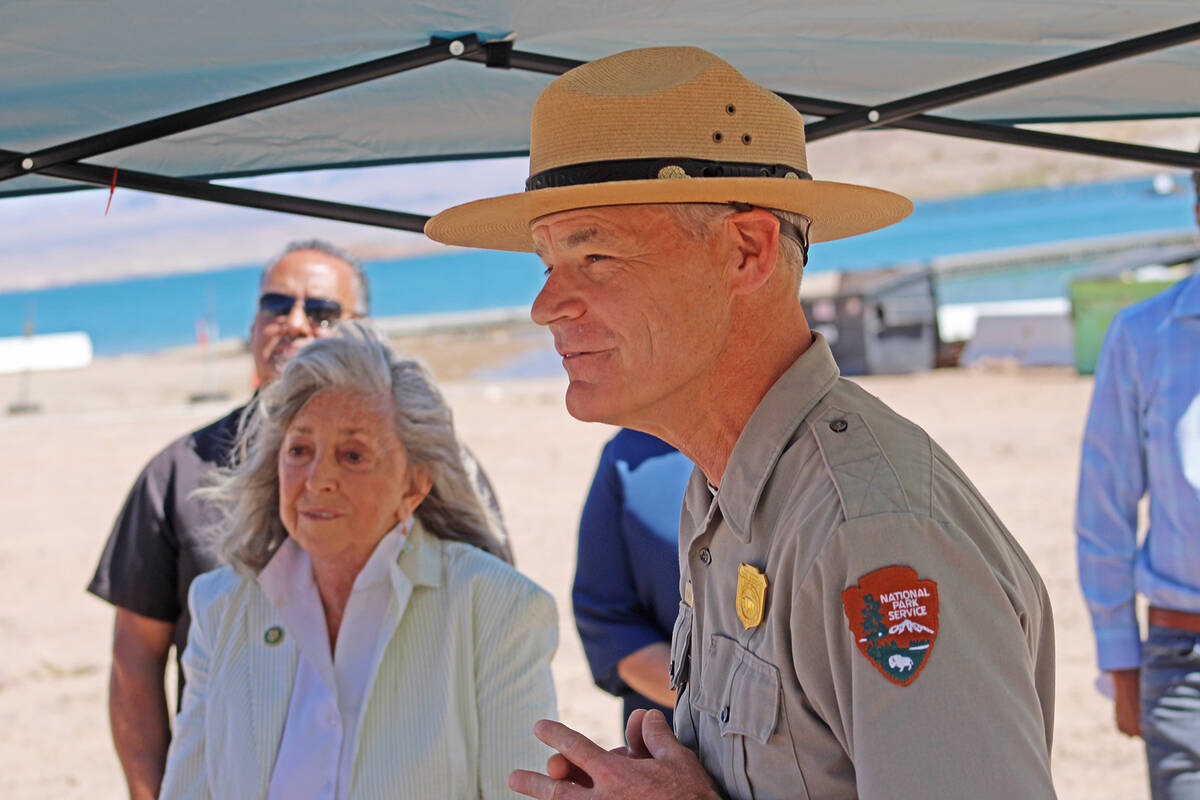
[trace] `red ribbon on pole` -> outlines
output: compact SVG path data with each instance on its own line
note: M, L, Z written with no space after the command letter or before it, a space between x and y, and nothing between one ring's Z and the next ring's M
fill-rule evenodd
M110 186L110 192L104 215L107 216L111 204L117 181L118 168L114 166L112 180Z

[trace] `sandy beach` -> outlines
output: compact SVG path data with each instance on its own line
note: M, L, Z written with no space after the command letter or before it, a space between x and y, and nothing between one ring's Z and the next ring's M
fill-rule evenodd
M10 513L0 544L0 726L6 733L0 753L0 798L121 798L124 787L107 728L106 695L112 609L84 592L110 525L134 477L147 460L168 441L218 416L249 394L250 360L238 347L225 347L205 359L196 350L101 359L84 370L33 375L31 397L43 407L39 414L0 417L0 490ZM1097 693L1090 631L1076 580L1072 522L1080 437L1092 381L1067 370L1022 370L998 364L989 369L949 369L915 375L869 377L859 382L929 431L966 470L1037 564L1052 595L1057 633L1058 693L1053 767L1060 798L1131 800L1146 797L1140 743L1122 738L1110 724L1110 704ZM398 345L425 358L444 382L462 437L477 454L496 486L516 551L518 567L552 592L560 606L561 642L554 664L561 718L611 747L618 742L618 703L592 686L571 617L569 600L578 513L600 448L613 429L576 422L565 413L562 400L565 381L560 378L484 380L469 375L546 343L543 333L521 327L399 339ZM19 393L19 376L0 376L0 402L10 403ZM224 390L227 401L188 403L189 394ZM982 708L977 724L989 724Z

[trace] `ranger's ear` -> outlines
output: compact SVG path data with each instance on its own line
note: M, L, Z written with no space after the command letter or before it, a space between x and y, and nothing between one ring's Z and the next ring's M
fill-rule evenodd
M766 283L775 271L778 261L779 231L779 219L766 210L754 208L746 211L739 211L727 217L725 223L730 235L734 237L734 245L741 261L735 266L730 286L735 294L747 295L756 291Z

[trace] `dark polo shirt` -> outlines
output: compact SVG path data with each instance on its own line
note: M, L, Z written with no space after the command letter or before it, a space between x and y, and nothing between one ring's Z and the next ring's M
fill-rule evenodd
M173 441L147 464L133 485L111 531L88 591L117 606L149 618L173 623L177 658L181 657L186 646L190 617L187 605L188 590L194 577L220 565L205 543L204 532L214 521L212 507L190 496L193 491L207 481L214 468L227 465L245 405L214 422ZM182 693L183 675L179 670L179 689Z
M242 415L250 405L235 408L227 416L175 440L149 462L135 482L115 522L95 572L86 590L118 607L174 625L173 641L179 663L187 643L189 625L188 592L194 578L220 565L206 537L216 520L214 507L191 496L194 490L211 481L215 468L228 465ZM500 535L507 541L501 511L490 480L470 451L464 448L464 456L473 463L476 488L496 517ZM182 667L178 672L178 692L181 699L184 681Z

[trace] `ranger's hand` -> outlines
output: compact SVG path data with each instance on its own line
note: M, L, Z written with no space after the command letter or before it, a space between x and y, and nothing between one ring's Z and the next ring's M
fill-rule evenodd
M659 798L663 800L720 800L712 782L694 754L678 742L661 711L633 713L627 728L628 746L610 752L605 751L586 737L560 723L544 720L535 724L534 733L543 742L557 751L547 764L548 775L519 769L511 772L508 786L514 791L539 800L604 800Z

